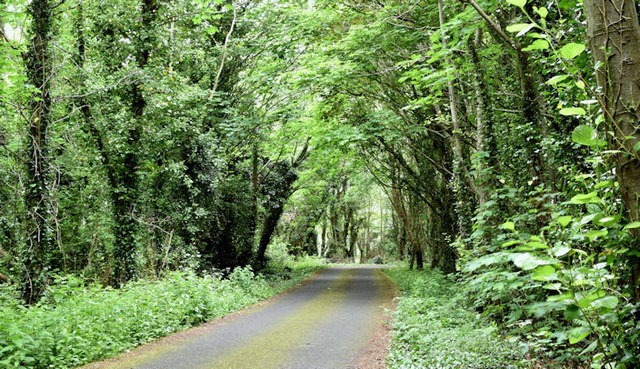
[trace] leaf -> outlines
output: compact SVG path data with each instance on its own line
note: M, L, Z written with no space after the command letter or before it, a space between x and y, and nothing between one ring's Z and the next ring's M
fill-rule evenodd
M515 231L515 224L509 220L501 225L502 227L503 228L511 231Z
M533 271L533 279L539 281L545 281L550 279L554 279L556 278L551 278L549 277L555 276L555 269L553 266L549 265L545 265L537 267Z
M524 253L520 254L517 254L513 259L514 264L524 270L530 270L535 268L541 265L545 265L552 264L559 262L559 260L555 259L544 258L539 258L529 253Z
M562 228L564 228L571 222L573 218L570 216L562 216L557 218L558 223L560 224Z
M586 296L581 298L577 303L580 308L587 308L591 306L594 301L601 298L606 296L605 292L601 290L598 290Z
M604 297L596 300L591 303L591 307L592 306L596 308L602 308L613 309L617 306L619 301L618 301L617 297L613 296L606 296Z
M526 34L533 28L534 28L535 24L530 24L530 26L519 31L516 35L516 37L520 37Z
M610 180L605 180L607 181L603 181L598 183L593 187L596 189L604 188L609 187L612 185L612 181Z
M608 231L604 230L592 230L585 234L585 237L587 237L591 243L594 239L598 237L603 237L608 235Z
M572 135L572 140L577 143L588 146L596 146L599 142L596 137L596 133L594 129L587 125L579 125L573 130Z
M565 318L569 321L571 321L580 317L580 312L581 314L579 307L574 304L571 304L566 307L564 314Z
M581 116L586 114L586 113L585 109L578 107L572 107L568 108L564 108L560 110L560 114L566 116Z
M518 255L513 260L514 264L522 269L527 270L533 269L537 267L538 265L535 257L532 255L528 253L525 253Z
M565 292L565 293L558 295L552 295L547 297L547 301L550 302L554 302L561 301L574 298L574 294L571 292Z
M509 32L514 33L519 32L525 29L531 29L534 25L535 24L527 23L519 23L511 25L510 25L506 27L506 30Z
M572 344L578 343L588 336L591 332L590 329L586 328L575 328L570 331L568 336L569 338L569 343Z
M536 241L535 241L531 242L528 242L526 245L534 249L546 249L550 247L545 243Z
M570 202L574 204L580 204L597 203L601 200L597 195L597 193L598 192L594 191L587 194L580 194L576 195L571 198ZM593 219L592 217L589 221Z
M510 240L512 241L503 242L505 243L501 244L501 247L506 248L504 247L508 247L519 244L521 242L517 240Z
M559 75L553 77L546 82L546 84L553 85L555 85L561 82L570 77L570 75Z
M561 56L566 59L572 59L576 57L582 53L585 49L587 47L583 44L573 43L569 43L561 48L560 51Z
M521 8L525 6L526 4L526 0L507 0L507 2L513 5L517 6Z
M528 46L522 49L524 51L540 50L544 50L549 48L549 44L548 41L542 39L538 39Z
M570 247L559 245L560 246L555 246L552 250L554 256L556 257L560 257L565 255L571 251L572 250Z
M630 223L626 225L625 225L623 229L625 230L630 229L634 229L640 227L640 221L635 221Z
M619 219L619 216L608 216L598 219L597 222L599 224L608 227L610 227L618 223Z
M548 12L547 8L543 7L539 7L541 8L534 7L534 11L543 19L547 18Z

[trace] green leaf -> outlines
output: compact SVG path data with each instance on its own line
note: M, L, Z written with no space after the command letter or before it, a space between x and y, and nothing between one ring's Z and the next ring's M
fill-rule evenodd
M579 307L574 304L571 304L566 307L564 314L565 318L569 321L579 318L581 313Z
M570 330L568 335L570 344L574 344L579 342L583 340L585 338L591 333L590 329L586 328L575 328L575 329Z
M635 221L630 223L626 225L625 225L623 229L625 230L630 229L634 229L640 227L640 223L639 221Z
M584 44L573 43L569 43L561 48L560 51L561 56L566 59L572 59L576 57L582 53L585 49L586 48Z
M572 107L568 108L564 108L560 110L560 114L566 116L581 116L586 114L586 113L585 109L578 107Z
M596 189L604 188L606 187L610 187L612 185L612 181L611 180L607 180L598 183L593 187Z
M619 216L606 216L597 220L596 222L601 225L608 227L610 227L618 223L619 219L620 219Z
M542 39L538 39L528 46L522 49L524 51L541 50L545 50L549 48L549 44L548 41Z
M521 8L525 6L526 4L526 0L507 0L507 2L513 5L517 6Z
M516 33L528 28L529 29L531 29L534 25L535 24L527 23L519 23L511 25L510 25L506 27L507 32Z
M550 247L545 243L536 241L532 241L534 242L530 242L526 243L526 245L534 249L546 249Z
M553 276L555 277L555 269L553 266L549 265L544 265L538 267L533 270L533 279L539 281L545 281L551 279L556 279L554 278L549 278Z
M552 295L547 297L547 301L550 302L554 302L566 300L574 298L574 294L571 292L565 292L565 293L558 295Z
M601 290L598 290L578 300L578 306L581 308L587 308L591 306L593 302L594 301L601 298L606 296L605 292Z
M550 85L555 85L561 82L570 77L570 75L557 75L559 76L555 76L548 80L546 83Z
M562 228L564 228L571 222L573 218L570 216L562 216L557 218L558 223L560 224Z
M533 269L537 267L538 265L537 260L534 256L529 253L525 253L518 255L513 260L514 264L522 269L527 270Z
M576 204L599 203L600 199L597 195L597 191L594 191L587 194L579 194L572 197L570 201L571 203ZM593 219L592 217L590 220Z
M619 301L618 301L617 297L613 296L606 296L604 297L596 300L591 303L591 307L592 306L596 308L602 308L613 309L617 306Z
M579 125L573 130L572 135L572 140L577 143L588 146L596 146L599 142L596 137L596 133L594 129L587 125Z
M533 7L534 11L543 19L547 18L548 12L547 8L543 7L537 8L539 7Z
M558 245L559 246L555 246L552 250L554 256L556 257L560 257L565 255L571 251L572 250L571 248L566 246Z
M545 265L554 264L560 261L556 259L544 258L539 258L527 252L528 253L517 254L513 259L514 264L524 270L530 270L535 268L541 265Z
M501 247L506 248L504 247L508 247L519 244L521 242L517 240L510 240L512 241L503 242L505 243L501 244Z
M604 230L592 230L585 234L585 237L587 237L591 243L597 237L603 237L608 235L608 231Z
M501 225L502 227L503 228L511 231L515 231L515 224L509 220Z

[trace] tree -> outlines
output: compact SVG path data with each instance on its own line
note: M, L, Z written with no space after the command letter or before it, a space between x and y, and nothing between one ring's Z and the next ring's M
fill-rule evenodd
M27 51L24 55L27 77L32 89L32 94L29 105L28 127L26 141L26 158L25 195L27 244L22 252L21 260L24 265L24 276L22 280L22 294L25 301L32 303L38 300L46 284L47 272L51 271L56 260L52 258L54 244L52 233L50 203L51 182L49 165L50 159L50 151L48 137L51 120L51 80L53 71L50 54L51 40L53 33L53 10L50 0L35 0L27 7L32 22L29 33L29 42Z
M627 209L630 222L640 222L640 83L640 26L635 2L630 0L586 0L584 4L589 42L596 71L596 76L599 89L599 97L607 125L607 130L613 132L610 141L612 147L620 151L615 157L617 175L620 181L622 198ZM632 274L631 285L635 285L635 298L640 302L640 289L638 285L640 278L640 257L634 256L631 262ZM632 231L636 238L640 240L640 228L633 228Z

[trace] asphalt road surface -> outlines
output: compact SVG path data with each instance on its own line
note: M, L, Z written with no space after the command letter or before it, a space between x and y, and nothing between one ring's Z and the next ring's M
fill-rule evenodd
M128 354L101 363L91 364L87 368L128 368L151 369L210 368L249 368L253 369L274 368L306 369L317 368L357 368L362 360L363 351L370 341L382 319L382 305L389 300L391 285L379 269L372 267L344 267L322 270L300 286L267 302L227 318L208 323L203 327L182 332L159 341L139 348Z

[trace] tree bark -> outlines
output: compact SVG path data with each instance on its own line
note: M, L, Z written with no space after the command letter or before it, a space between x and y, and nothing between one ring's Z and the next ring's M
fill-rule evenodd
M640 26L634 0L584 0L584 7L587 23L587 30L593 61L597 65L596 76L600 94L599 98L607 121L607 130L615 133L610 139L613 148L623 151L615 157L616 170L621 188L622 198L628 212L628 221L640 221L640 159L636 146L640 140ZM638 284L640 277L640 260L634 256L631 261L632 278L631 285L635 286L634 291L635 299L640 301L640 288ZM640 228L636 228L631 231L636 238L640 238Z

